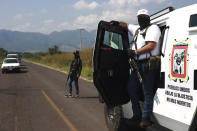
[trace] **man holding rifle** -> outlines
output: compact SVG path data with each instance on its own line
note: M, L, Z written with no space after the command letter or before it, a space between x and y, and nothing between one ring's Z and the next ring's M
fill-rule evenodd
M159 39L161 34L159 27L156 25L151 25L150 22L150 18L147 10L146 9L142 9L138 11L137 15L139 26L131 24L128 24L124 22L119 22L119 25L128 30L133 36L133 43L132 48L128 50L128 54L129 56L134 58L138 63L139 70L142 77L142 84L140 85L139 75L136 71L132 70L130 78L128 84L128 92L131 99L133 112L133 116L129 121L130 124L135 123L140 125L140 127L144 128L152 124L151 120L150 122L150 117L152 113L153 109L153 99L154 95L153 90L156 75L155 74L155 70L151 69L149 61L151 56L158 56L160 53ZM140 89L141 87L144 95L144 105L142 113L141 110L139 102L140 98Z
M69 72L67 81L68 83L68 97L73 97L72 94L72 83L74 80L76 92L76 96L74 97L79 97L79 91L78 80L80 76L82 68L82 62L80 58L79 51L76 50L73 54L74 54L74 59L71 64L70 66L70 70ZM66 87L67 85L67 84L66 82Z

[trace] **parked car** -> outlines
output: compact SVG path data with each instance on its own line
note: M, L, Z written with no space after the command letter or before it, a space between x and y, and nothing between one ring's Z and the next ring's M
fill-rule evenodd
M18 59L18 60L21 64L21 59L19 55L17 54L8 54L6 58L14 58Z
M17 58L5 58L1 67L1 69L3 74L9 71L20 71L20 63Z

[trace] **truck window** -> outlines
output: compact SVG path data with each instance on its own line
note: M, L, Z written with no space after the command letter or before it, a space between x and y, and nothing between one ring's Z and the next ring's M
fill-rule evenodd
M196 27L197 25L197 14L194 14L190 16L189 28L190 27Z
M122 37L121 35L116 33L105 31L104 40L104 45L110 46L110 47L114 49L123 50L123 46Z
M162 52L160 52L163 57L165 53L166 44L166 40L168 33L168 26L167 28L166 23L162 23L164 24L159 25L159 27L161 31L161 35L159 40L160 46L160 51Z
M161 32L160 41L158 42L161 42L163 44L164 37L166 28L166 25L162 25L164 26L159 26Z

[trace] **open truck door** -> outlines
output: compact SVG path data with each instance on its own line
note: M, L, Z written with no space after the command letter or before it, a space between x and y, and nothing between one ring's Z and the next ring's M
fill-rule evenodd
M94 63L94 83L99 93L102 97L104 101L107 105L112 107L115 106L121 105L126 103L130 100L129 99L127 91L127 86L129 75L129 68L128 57L126 51L129 47L128 32L123 28L118 25L113 24L113 25L108 22L102 21L101 21L98 26L96 43L95 45L93 61Z
M95 46L93 59L94 73L94 83L98 91L100 96L105 103L104 110L106 123L110 131L114 131L119 130L120 125L122 125L120 121L121 121L122 111L121 105L128 103L130 100L127 90L127 86L129 75L129 65L128 58L126 50L129 48L128 31L121 27L117 24L110 24L109 22L101 21L98 26L97 35Z

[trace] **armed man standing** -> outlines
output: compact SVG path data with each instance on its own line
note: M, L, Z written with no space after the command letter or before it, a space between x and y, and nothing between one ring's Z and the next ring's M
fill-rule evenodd
M128 51L128 55L129 55L135 58L138 63L138 64L143 81L142 86L140 86L136 72L132 71L131 74L128 84L128 91L132 104L133 113L133 117L128 121L131 123L135 123L140 125L140 127L144 128L152 124L150 117L152 113L153 109L153 99L154 95L153 90L154 85L156 76L155 73L155 69L151 69L154 67L150 67L150 58L156 56L160 55L160 50L159 39L161 34L160 30L158 26L153 24L152 26L150 23L150 17L147 10L146 9L142 9L138 11L137 16L139 26L131 24L128 24L124 22L119 22L120 26L121 26L127 29L133 36L133 43L132 48ZM139 102L140 96L139 92L141 87L144 95L144 105L142 113Z
M76 50L73 54L74 54L74 59L71 64L70 67L70 69L68 77L69 77L68 82L68 94L69 92L68 96L70 97L74 97L72 95L72 83L74 80L76 92L76 97L79 97L79 91L78 80L80 76L82 68L82 62L80 58L79 51Z

